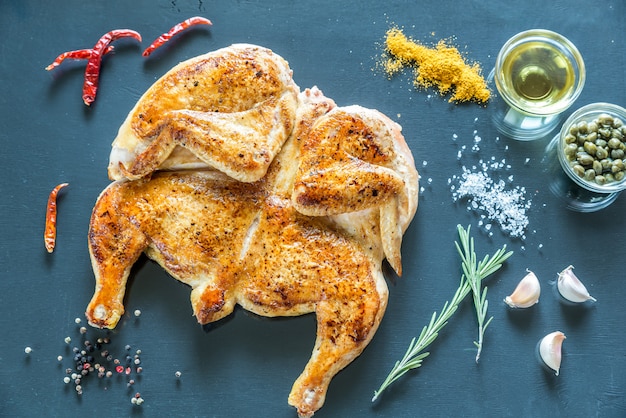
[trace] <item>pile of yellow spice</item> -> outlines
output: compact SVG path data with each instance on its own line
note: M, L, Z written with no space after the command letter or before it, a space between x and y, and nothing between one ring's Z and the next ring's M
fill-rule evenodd
M491 95L478 63L468 64L455 46L448 45L444 40L440 40L434 48L424 46L406 37L400 29L392 28L386 32L385 46L388 56L383 65L387 74L391 76L403 68L408 67L414 67L417 75L414 81L417 87L425 88L436 87L441 95L452 92L449 102L461 102L474 101L480 103L486 103Z

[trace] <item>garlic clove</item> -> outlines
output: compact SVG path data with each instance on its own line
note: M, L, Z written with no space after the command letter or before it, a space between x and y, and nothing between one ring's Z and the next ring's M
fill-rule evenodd
M556 376L558 376L560 368L562 355L562 344L566 337L561 331L555 331L542 338L539 345L539 353L541 358L545 364L547 366L554 371Z
M518 284L513 293L505 298L504 301L510 308L527 308L536 304L539 300L541 289L540 283L537 277L532 271L528 271L528 273Z
M571 302L580 303L590 300L595 302L597 300L591 296L584 285L573 272L573 267L571 265L558 274L557 286L558 290L562 297Z

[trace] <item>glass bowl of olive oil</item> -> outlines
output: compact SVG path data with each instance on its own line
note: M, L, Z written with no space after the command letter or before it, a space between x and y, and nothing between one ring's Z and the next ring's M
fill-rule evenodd
M550 190L565 203L566 208L581 212L593 212L604 208L611 204L626 187L626 109L616 105L607 103L594 103L582 107L573 113L564 123L560 131L550 142L546 149L542 163Z
M501 49L496 59L495 67L489 77L495 84L500 105L496 111L493 118L496 126L502 133L515 139L526 140L538 139L544 137L557 127L561 114L571 106L580 94L583 88L586 74L583 58L573 43L560 34L545 29L534 29L519 33L508 40Z

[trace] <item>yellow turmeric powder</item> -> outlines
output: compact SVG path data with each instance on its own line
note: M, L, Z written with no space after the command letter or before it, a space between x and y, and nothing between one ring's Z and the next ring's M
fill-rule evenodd
M416 68L417 75L414 81L417 87L427 88L432 86L437 88L440 94L444 95L453 90L450 102L458 102L475 101L481 103L487 102L490 96L490 92L482 75L480 65L476 63L469 65L463 58L457 48L448 45L441 39L434 48L429 48L407 38L400 29L394 28L387 31L386 36L386 48L390 56L384 63L384 68L388 75L392 75L408 65Z

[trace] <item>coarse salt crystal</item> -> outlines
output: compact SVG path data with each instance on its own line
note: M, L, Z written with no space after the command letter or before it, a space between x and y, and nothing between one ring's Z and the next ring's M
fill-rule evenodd
M454 201L466 198L469 200L469 210L486 212L486 217L500 226L501 230L513 237L522 237L529 222L526 212L531 206L531 200L526 200L524 188L516 187L511 190L506 190L504 181L495 182L485 171L473 171L463 167L463 172L459 180L458 189L452 191Z

